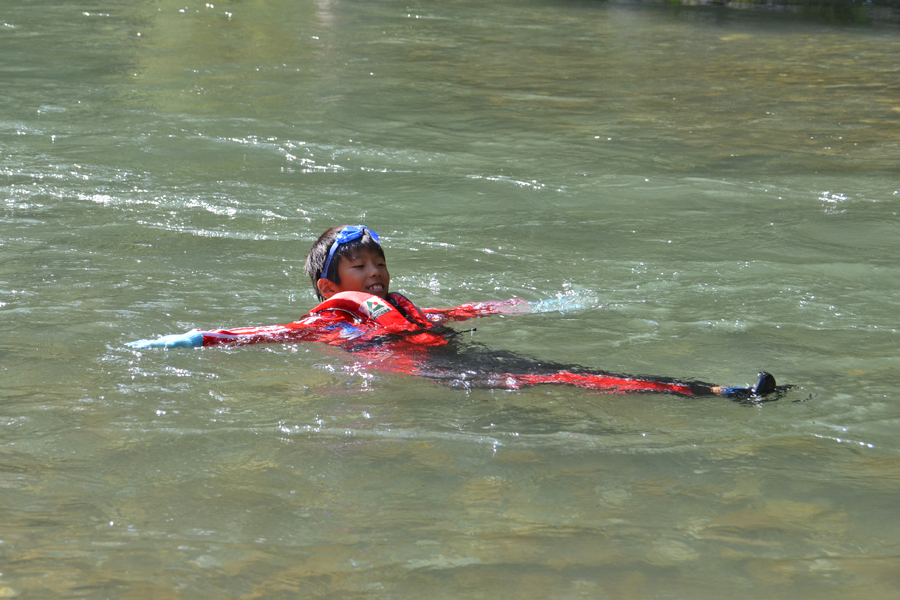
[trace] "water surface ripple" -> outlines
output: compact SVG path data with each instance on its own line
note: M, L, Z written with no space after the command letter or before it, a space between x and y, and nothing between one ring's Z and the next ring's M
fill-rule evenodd
M112 1L98 7L35 0L6 7L0 19L0 575L0 597L341 598L893 598L897 589L900 408L896 401L900 169L900 42L896 24L868 20L842 25L814 13L529 0L424 2L314 0L193 4ZM516 296L543 304L539 313L481 320L464 342L609 371L745 384L762 368L797 387L778 401L753 407L711 398L596 394L577 389L540 387L514 392L452 389L408 375L368 372L342 351L302 345L136 352L126 341L187 330L289 322L314 306L302 259L319 233L336 222L365 222L383 236L395 288L427 307Z

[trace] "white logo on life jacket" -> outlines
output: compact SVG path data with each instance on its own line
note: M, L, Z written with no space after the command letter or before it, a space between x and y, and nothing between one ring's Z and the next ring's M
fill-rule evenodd
M382 300L377 298L373 298L365 301L365 302L362 306L367 314L374 320L390 311L392 307Z

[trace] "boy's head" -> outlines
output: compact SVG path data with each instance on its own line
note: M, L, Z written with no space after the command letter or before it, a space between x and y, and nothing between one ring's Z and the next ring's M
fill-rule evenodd
M312 282L317 297L324 300L339 292L346 291L356 291L367 292L382 297L387 297L390 280L390 276L387 270L384 253L377 234L362 225L345 225L332 227L325 231L313 245L306 259L305 270Z

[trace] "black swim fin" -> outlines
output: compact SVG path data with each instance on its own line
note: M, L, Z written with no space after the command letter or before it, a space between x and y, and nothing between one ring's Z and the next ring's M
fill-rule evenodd
M756 384L751 387L747 388L734 387L730 388L724 387L720 388L720 394L736 401L746 401L754 403L765 402L778 399L778 395L790 389L793 386L778 386L773 375L767 372L763 371L758 373L758 380Z
M764 396L776 391L776 380L770 373L763 371L758 373L758 382L750 389L752 396Z

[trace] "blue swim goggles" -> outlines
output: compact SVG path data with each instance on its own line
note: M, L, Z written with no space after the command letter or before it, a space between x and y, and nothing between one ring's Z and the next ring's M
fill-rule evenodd
M350 225L343 228L339 233L331 246L329 253L322 270L320 278L328 279L327 275L333 256L340 245L359 239L367 232L368 232L373 240L380 245L380 240L378 234L363 225L358 225L354 226Z

